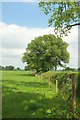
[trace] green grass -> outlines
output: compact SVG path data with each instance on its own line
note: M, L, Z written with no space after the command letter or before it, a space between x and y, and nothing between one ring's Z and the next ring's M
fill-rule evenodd
M55 90L53 85L52 89L48 89L48 83L44 81L44 82L40 80L34 76L33 77L30 71L25 72L27 71L3 71L2 74L2 85L3 89L2 87L3 95L3 117L8 118L8 117L15 118L32 117L41 117L45 116L44 111L45 113L44 109L48 109L49 105L51 108L51 101L50 103L51 98L55 95ZM42 112L38 114L38 111L40 111Z
M3 71L2 74L2 93L3 97L2 104L2 117L5 118L44 118L63 117L65 118L67 114L66 115L66 110L67 106L64 100L61 96L56 96L55 91L55 87L52 83L51 88L48 87L48 85L47 81L43 81L39 79L32 75L30 71ZM1 70L0 72L1 74Z

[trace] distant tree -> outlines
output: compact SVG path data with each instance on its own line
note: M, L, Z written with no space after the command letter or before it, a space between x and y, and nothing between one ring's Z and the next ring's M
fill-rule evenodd
M54 26L55 30L55 33L58 35L62 35L65 34L66 36L69 31L70 33L70 29L74 26L80 25L80 19L79 21L80 17L80 1L75 2L74 0L73 1L73 2L70 0L62 2L64 1L62 0L61 1L61 2L58 1L54 2L54 0L53 1L47 0L43 1L45 0L39 0L39 6L42 11L47 15L49 14L49 26Z
M6 66L5 69L6 70L14 70L14 66L8 65L10 66Z
M17 70L21 70L18 66L16 69Z
M78 71L80 71L80 67L79 66Z
M1 66L0 64L0 70L4 70L4 66Z
M24 70L28 71L26 70L30 70L30 67L26 66L25 65Z
M68 71L76 71L76 69L75 68L65 67L65 69L63 70Z
M61 38L57 38L53 35L49 34L51 35L43 35L41 38L41 36L37 38L36 38L29 43L27 49L26 47L26 52L23 54L22 61L27 63L27 64L31 69L35 69L38 72L42 71L43 72L47 71L53 68L55 68L56 71L57 67L58 66L59 66L63 67L64 65L64 63L68 63L69 61L69 54L67 50L68 45L65 41L64 43Z

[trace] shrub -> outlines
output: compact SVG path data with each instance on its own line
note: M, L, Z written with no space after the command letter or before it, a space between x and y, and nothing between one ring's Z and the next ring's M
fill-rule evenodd
M80 117L80 71L78 74L78 72L74 72L70 71L69 72L67 71L61 72L63 71L59 72L49 71L47 72L42 74L42 78L44 81L44 79L48 81L50 81L55 84L57 79L58 81L58 85L59 91L57 95L57 97L63 98L63 99L65 102L66 108L62 111L61 112L59 116L62 116L63 118L63 115L66 117L72 118L73 117L75 118ZM77 100L77 105L75 111L72 110L72 97L71 99L72 91L72 76L74 75L76 82L76 93L77 97L76 102ZM58 114L57 115L58 117Z
M45 80L50 81L55 84L57 79L58 81L58 85L59 89L63 88L65 84L69 85L71 82L71 77L73 73L75 76L76 81L77 81L77 77L78 73L76 72L72 72L68 71L70 72L66 71L62 72L63 71L57 72L59 71L55 72L53 71L49 71L42 74L42 80Z

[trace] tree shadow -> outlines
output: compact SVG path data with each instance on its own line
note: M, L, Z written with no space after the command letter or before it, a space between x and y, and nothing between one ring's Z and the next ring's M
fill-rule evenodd
M21 86L32 87L37 88L35 87L45 88L49 85L48 84L47 82L37 82L39 81L34 82L30 81L31 82L27 82L27 79L26 81L22 81L10 80L3 80L2 83L5 84L12 84Z
M19 82L15 81L17 80L6 80L8 79L2 81L2 83L5 83L3 84L8 83L14 84Z
M34 90L33 93L27 92L21 92L15 91L12 89L6 86L4 86L5 92L3 89L3 93L2 108L2 114L3 118L41 118L54 117L52 118L57 117L61 117L59 113L62 109L65 109L64 101L63 99L56 96L52 98L48 98L44 96L46 95L38 93L34 93Z
M42 83L37 81L35 82L31 82L33 81L27 82L21 81L21 85L23 85L27 87L33 87L37 88L35 87L44 88L48 87L48 83L46 82L42 82Z
M16 117L20 118L33 117L34 115L32 114L41 107L43 107L43 106L42 102L41 104L39 100L44 97L44 96L38 93L21 92L15 92L11 89L8 87L4 86L5 88L5 95L3 92L3 103L2 101L3 105L2 103L3 109L2 108L3 118L10 118L8 117L14 118L18 118Z
M9 87L4 85L2 85L2 93L4 96L11 93L11 94L16 92L18 89L15 87L11 87L13 86Z
M30 73L25 73L27 74L16 74L19 76L36 76Z

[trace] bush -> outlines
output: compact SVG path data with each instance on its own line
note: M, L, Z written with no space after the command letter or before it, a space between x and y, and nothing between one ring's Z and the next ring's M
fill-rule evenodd
M51 81L51 82L55 84L57 79L58 81L58 85L59 89L63 88L66 83L69 85L71 82L71 78L72 74L74 74L76 78L75 78L77 82L77 77L78 73L76 72L72 72L68 71L70 72L66 71L62 72L63 71L59 72L49 71L42 74L42 79L45 80Z
M43 73L42 76L42 80L52 80L53 75L54 77L54 72L50 71Z

